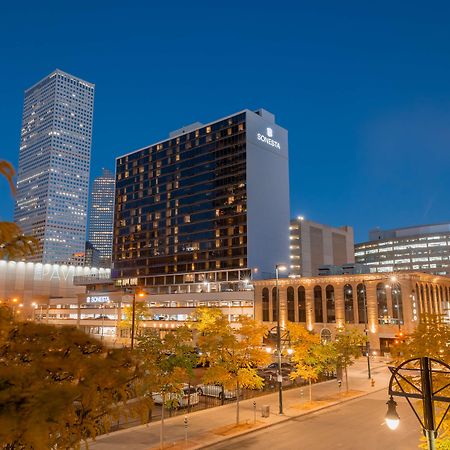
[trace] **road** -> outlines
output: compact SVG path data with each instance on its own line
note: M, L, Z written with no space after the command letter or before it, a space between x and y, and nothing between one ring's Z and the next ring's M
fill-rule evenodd
M412 450L418 448L420 433L417 420L404 399L398 399L398 412L401 419L399 427L396 431L391 431L384 423L384 416L386 412L386 391L383 390L362 398L333 407L317 413L297 418L245 436L214 445L208 448L216 450L234 450L259 449L282 450L328 450L333 449L356 450Z

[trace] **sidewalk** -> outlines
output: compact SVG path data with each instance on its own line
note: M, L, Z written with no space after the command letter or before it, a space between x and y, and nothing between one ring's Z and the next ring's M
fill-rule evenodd
M185 441L186 431L183 415L170 418L165 420L164 440L165 448L181 449L185 448L194 449L204 448L219 442L254 431L355 398L386 387L389 380L389 375L386 364L378 359L372 363L372 376L377 384L373 388L367 377L367 367L365 359L360 359L349 370L349 396L346 395L344 382L340 393L336 380L324 382L313 386L313 404L307 405L309 398L309 387L291 389L283 392L284 416L278 415L278 393L270 394L252 399L240 401L240 428L233 427L236 421L236 403L195 412L188 415L187 439L187 446ZM89 443L89 449L100 450L142 450L159 449L160 441L160 422L153 422L98 437L95 442ZM261 418L261 409L263 405L270 405L270 416L266 418ZM256 404L256 425L254 421L254 400Z

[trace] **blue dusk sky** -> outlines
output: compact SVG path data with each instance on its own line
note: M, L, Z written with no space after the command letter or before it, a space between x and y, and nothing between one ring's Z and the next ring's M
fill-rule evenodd
M450 3L446 1L289 1L120 1L34 2L26 1L3 3L0 15L0 159L8 159L17 165L24 90L57 68L96 84L91 178L99 174L102 167L114 168L115 157L165 138L171 130L196 121L207 122L244 109L264 108L274 113L279 124L289 130L291 203L291 214L332 225L354 225L356 241L366 241L368 230L377 226L384 228L450 221ZM5 193L0 204L0 220L12 219L13 199Z

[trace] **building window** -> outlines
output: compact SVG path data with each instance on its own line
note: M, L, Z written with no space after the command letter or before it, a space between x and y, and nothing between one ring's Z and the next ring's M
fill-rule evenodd
M263 318L261 319L265 322L267 322L270 320L269 317L269 292L268 288L264 288L262 291L262 314Z
M306 301L305 288L301 285L298 289L298 321L301 322L306 322Z
M347 284L344 287L344 301L345 319L345 323L354 323L354 317L353 296L353 290L351 285Z
M295 320L295 313L294 292L294 288L292 287L288 287L287 290L287 303L288 321L294 322Z
M326 303L327 319L327 323L335 323L336 321L335 308L335 301L334 288L331 284L326 287Z
M363 324L367 323L366 310L366 288L364 284L358 284L357 287L357 293L358 315L358 323Z
M272 321L277 321L278 319L278 302L277 289L275 286L272 290Z
M401 287L399 284L395 284L393 285L392 286L391 293L393 313L393 317L396 321L400 321L400 323L403 323L403 313L402 296Z
M376 289L377 304L378 320L380 324L388 323L388 310L387 303L386 288L383 283L378 283Z
M322 290L320 286L315 286L314 289L314 304L315 322L318 323L323 323L323 316L322 295Z

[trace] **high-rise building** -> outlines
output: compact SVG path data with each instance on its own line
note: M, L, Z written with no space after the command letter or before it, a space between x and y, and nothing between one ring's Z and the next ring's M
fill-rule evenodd
M288 132L276 124L274 115L264 110L253 111L245 110L205 125L197 123L171 133L170 138L118 158L116 162L116 193L113 255L114 275L125 283L132 279L145 286L166 286L166 292L210 292L227 283L231 291L233 285L248 279L274 275L276 264L289 262L289 199Z
M94 85L59 70L55 71L25 91L19 159L15 215L15 221L26 235L34 235L40 240L40 250L30 257L30 261L46 263L70 263L73 259L73 255L83 253L85 249L92 131L94 94Z
M355 245L355 262L367 265L371 272L389 272L402 270L411 270L440 275L450 275L450 223L425 225L387 230L374 229L369 232L369 241L361 243Z
M354 262L354 237L352 226L332 227L306 220L301 215L298 218L291 220L290 228L290 275L308 277L319 275L319 268L322 266L341 266L345 264Z
M115 178L113 173L107 169L102 169L102 175L94 179L91 194L90 208L88 226L88 239L93 246L99 251L100 257L100 267L110 267L111 263L113 236L114 201L115 191Z

